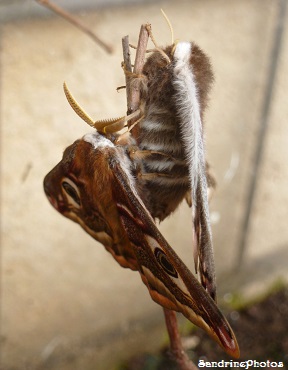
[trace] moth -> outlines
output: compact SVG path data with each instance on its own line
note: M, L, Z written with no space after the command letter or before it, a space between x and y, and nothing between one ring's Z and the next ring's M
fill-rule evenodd
M77 104L66 87L64 87L67 98L72 107L80 117L100 132L110 135L123 127L124 121L133 119L137 114L140 118L136 128L131 131L132 137L125 136L125 140L117 138L115 142L130 146L130 157L138 168L136 175L139 183L139 195L153 218L162 221L172 213L185 198L192 208L195 270L199 270L202 284L214 300L216 300L216 284L211 229L209 215L208 199L215 185L215 181L209 170L209 164L205 162L204 144L202 125L204 113L207 104L209 91L213 80L213 73L209 59L197 44L188 42L177 42L164 49L158 47L151 35L157 50L149 57L144 65L142 75L133 77L130 83L134 84L134 80L140 79L140 88L141 94L139 111L119 119L98 121L94 122Z
M121 266L138 271L153 300L162 306L182 313L189 320L203 329L229 354L234 357L239 357L239 350L236 338L229 324L218 308L215 302L214 267L207 256L212 246L208 207L207 181L213 182L209 176L204 156L202 125L202 117L212 76L208 60L198 47L190 43L178 43L160 51L155 51L145 64L143 70L143 83L141 89L140 111L131 116L109 121L92 121L79 107L65 87L66 96L76 113L92 126L96 128L95 132L87 134L66 149L60 162L44 179L44 190L50 202L57 211L79 224L87 232L104 246ZM176 209L179 204L185 197L191 200L195 231L196 250L200 261L199 268L202 286L169 245L156 226L155 219L163 220ZM137 125L125 138L118 132L124 121L138 115L141 117ZM206 87L198 87L196 83L201 76L206 82ZM206 68L201 61L198 67L191 62L202 58L206 64Z

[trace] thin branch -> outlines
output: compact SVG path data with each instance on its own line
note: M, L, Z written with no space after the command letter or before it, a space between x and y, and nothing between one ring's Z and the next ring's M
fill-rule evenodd
M52 2L48 0L36 0L38 3L46 7L65 19L66 20L71 23L86 34L91 37L94 42L95 42L104 49L107 53L111 54L113 52L113 48L105 42L103 41L94 33L79 21L69 13L64 10L63 9Z
M167 329L170 341L170 351L173 358L177 363L179 365L179 369L184 370L198 370L198 368L189 358L183 347L177 323L177 319L175 311L170 310L165 308L163 308L165 319Z
M133 72L132 71L131 58L129 43L129 37L127 34L126 36L122 38L123 59L124 60L123 67L124 71L128 72L129 73L125 73L126 93L127 99L127 114L128 116L131 112L129 110L131 99L131 83L130 85L131 80L131 76L128 75Z
M142 73L143 66L145 61L145 55L147 47L149 36L149 30L151 29L151 25L149 24L143 24L140 29L137 48L136 53L134 66L133 73L138 74Z
M126 82L127 106L127 116L138 110L140 106L140 78L145 61L145 55L147 47L149 37L148 28L151 27L149 24L143 24L140 29L137 48L134 65L133 72L132 67L130 53L129 36L122 37L123 56L124 60L124 67ZM132 135L137 136L138 125L133 126L137 119L137 118L129 120L128 126L131 130ZM133 84L131 82L133 78ZM138 119L139 122L139 116Z
M151 26L148 24L143 24L140 30L137 48L134 66L133 70L133 74L140 76L142 72L143 67L145 60L145 55L147 47L149 36L147 29ZM126 78L127 100L127 114L132 113L138 109L140 104L140 90L139 81L132 84L131 86L131 77L126 72ZM122 40L123 49L124 65L125 70L132 73L132 68L131 63L129 47L129 39L126 35ZM133 121L128 123L132 126ZM134 80L137 81L137 79Z

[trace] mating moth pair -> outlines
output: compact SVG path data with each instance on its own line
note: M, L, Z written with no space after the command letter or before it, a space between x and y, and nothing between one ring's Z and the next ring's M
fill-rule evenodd
M138 122L134 129L125 134L118 133L123 120L99 121L94 123L86 116L65 87L66 94L71 105L79 115L96 128L95 132L87 134L66 149L60 162L44 179L44 190L49 200L57 211L81 225L93 238L102 243L120 265L138 271L153 300L162 306L182 313L188 319L206 331L230 356L239 357L239 350L236 338L227 321L216 306L216 288L208 204L208 194L215 182L209 172L209 167L205 161L202 126L204 110L207 104L208 94L213 77L209 60L196 43L178 42L164 49L156 49L145 62L141 76L133 76L141 79L140 104L139 111L131 115L134 119L138 114ZM202 286L169 245L156 226L154 219L163 220L174 211L185 198L192 208L195 266L201 277Z

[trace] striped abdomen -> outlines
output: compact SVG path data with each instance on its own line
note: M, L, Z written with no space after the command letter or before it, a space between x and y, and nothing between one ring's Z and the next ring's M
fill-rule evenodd
M183 129L183 114L183 106L180 105L187 100L189 106L191 98L184 87L182 100L182 90L180 85L180 93L181 99L179 99L179 87L177 83L177 69L179 62L187 67L188 77L193 76L196 88L196 100L200 107L201 119L206 105L208 93L212 79L211 67L208 59L198 46L191 43L179 43L174 47L173 45L166 48L164 52L169 58L171 63L158 51L154 52L147 60L142 71L147 79L147 86L142 91L142 110L145 118L139 124L136 140L140 151L147 151L151 153L141 164L141 171L142 179L146 192L143 196L147 199L146 204L153 217L162 220L175 210L186 195L191 193L191 184L193 184L193 177L197 178L198 174L191 167L192 161L196 162L193 166L197 168L198 157L189 143L187 148L187 138ZM187 49L190 53L187 59ZM191 127L193 135L195 130ZM184 53L180 50L184 48Z
M184 153L183 144L180 136L179 127L175 121L175 117L171 116L169 111L158 113L154 103L148 107L146 118L140 123L139 144L140 151L149 151L150 153L141 164L141 177L145 191L147 191L149 198L146 203L152 216L160 220L164 220L182 201L190 187L189 177L189 173Z

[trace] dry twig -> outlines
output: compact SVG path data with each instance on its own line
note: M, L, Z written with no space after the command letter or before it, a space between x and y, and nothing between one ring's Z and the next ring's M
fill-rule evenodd
M163 308L164 312L165 320L168 333L170 341L170 352L172 357L179 366L179 369L184 370L198 370L198 368L189 358L182 345L181 337L179 332L177 323L177 319L175 311Z
M52 2L48 0L36 0L38 3L46 7L62 17L69 22L81 30L90 37L91 37L93 41L97 43L100 46L107 52L108 52L110 55L113 51L112 47L105 42L101 40L98 36L69 13L64 10L63 9Z
M138 109L140 104L140 86L136 83L131 86L131 76L129 76L129 72L139 76L142 72L143 67L145 60L145 55L147 47L149 37L148 28L151 26L148 24L143 24L140 30L136 54L133 71L132 70L131 60L130 56L129 37L127 36L123 37L122 41L124 62L124 68L128 73L125 74L126 78L127 107L127 114L132 113ZM130 126L131 124L134 122L130 122Z

